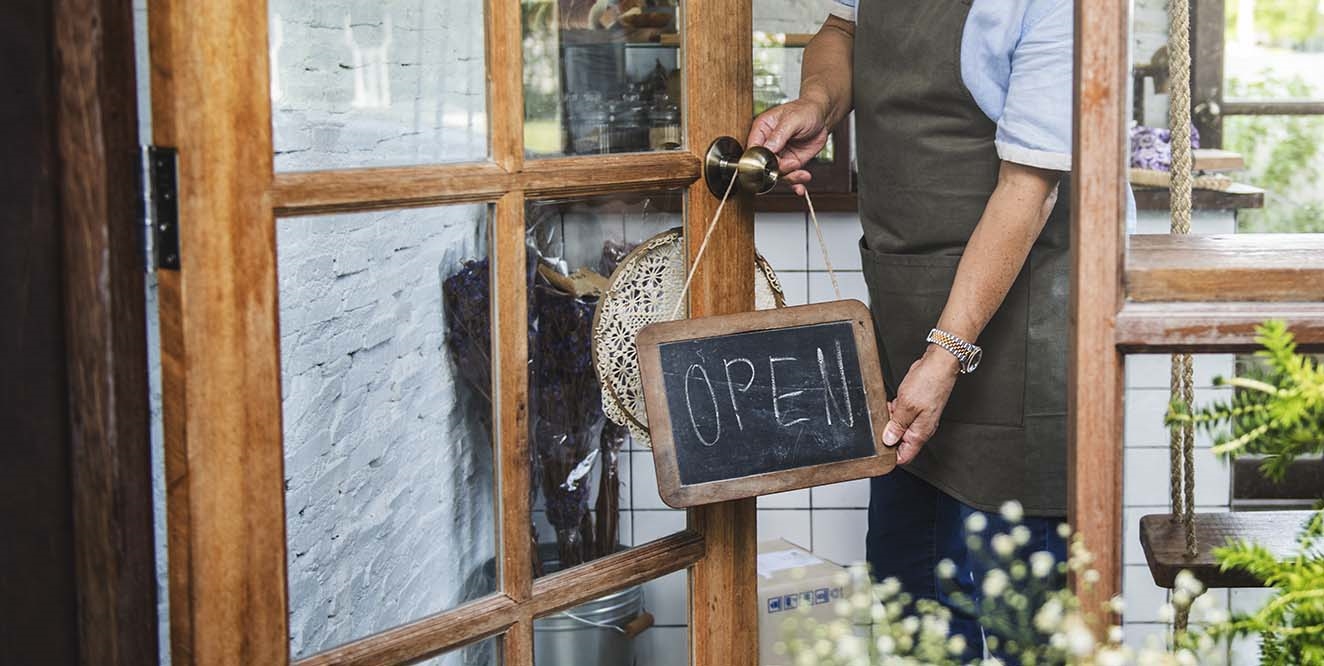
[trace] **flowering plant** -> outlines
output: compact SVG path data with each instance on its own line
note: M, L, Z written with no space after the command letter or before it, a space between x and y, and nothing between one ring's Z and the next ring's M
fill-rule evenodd
M1049 552L1039 550L1022 559L1017 552L1028 542L1028 529L1021 524L1023 510L1014 502L1004 506L1001 513L1012 529L986 536L987 520L982 514L973 514L965 526L969 548L988 565L980 583L983 599L978 604L956 591L948 595L954 607L977 618L987 633L986 642L993 657L972 656L963 636L950 634L952 611L935 600L912 598L895 578L872 584L866 566L851 567L839 582L853 591L833 608L838 619L822 624L804 615L787 620L786 639L777 648L798 666L914 666L1001 665L1004 659L1034 666L1076 664L1106 666L1192 666L1201 662L1198 656L1213 648L1214 640L1206 636L1187 636L1178 650L1170 651L1158 643L1135 649L1124 644L1121 626L1111 626L1104 640L1098 640L1090 627L1102 621L1102 616L1123 611L1121 598L1114 598L1106 609L1084 609L1076 595L1062 584L1066 574L1075 574L1086 587L1097 581L1099 573L1091 567L1093 558L1080 538L1063 525L1058 530L1071 543L1069 558L1061 563ZM1222 620L1196 580L1188 574L1181 578L1179 591L1161 612L1171 617L1177 605L1193 606L1211 620ZM953 562L943 561L937 566L938 579L950 582L958 570Z

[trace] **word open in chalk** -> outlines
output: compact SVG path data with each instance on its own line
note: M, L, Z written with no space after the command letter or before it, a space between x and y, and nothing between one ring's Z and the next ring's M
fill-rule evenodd
M875 443L853 327L851 322L835 322L709 338L684 340L659 344L663 381L669 404L672 436L682 483L690 484L874 456Z

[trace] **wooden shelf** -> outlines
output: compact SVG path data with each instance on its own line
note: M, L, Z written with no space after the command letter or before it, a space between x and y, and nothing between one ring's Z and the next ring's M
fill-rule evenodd
M1131 235L1125 274L1126 294L1131 301L1140 302L1217 302L1236 301L1301 302L1324 301L1324 235L1303 234L1169 235Z
M1197 210L1229 210L1256 209L1264 207L1264 190L1247 184L1234 183L1228 191L1193 190L1193 207ZM1141 186L1132 186L1138 210L1169 210L1171 201L1169 189Z
M1258 544L1280 559L1289 559L1297 554L1297 535L1313 511L1244 511L1223 513L1197 514L1194 518L1198 554L1192 559L1185 558L1185 540L1183 526L1169 514L1148 515L1141 519L1140 540L1155 583L1160 587L1172 588L1177 574L1183 570L1189 570L1208 588L1251 588L1264 586L1262 581L1242 571L1222 572L1212 553L1214 549L1227 545L1230 541L1245 540Z
M1118 349L1128 353L1184 352L1195 353L1219 353L1257 350L1260 346L1255 341L1255 328L1265 320L1274 319L1285 321L1296 337L1299 348L1303 351L1324 350L1324 303L1218 303L1127 303L1116 316L1115 343Z
M1233 492L1232 497L1234 502L1249 501L1318 501L1324 493L1324 460L1318 457L1297 459L1290 464L1286 475L1280 482L1269 479L1260 470L1262 458L1249 456L1233 461Z

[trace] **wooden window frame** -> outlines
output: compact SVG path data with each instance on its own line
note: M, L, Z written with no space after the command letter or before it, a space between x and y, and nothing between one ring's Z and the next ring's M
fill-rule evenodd
M1076 0L1075 68L1072 265L1068 395L1069 519L1093 552L1100 581L1091 587L1075 583L1085 608L1100 608L1121 591L1124 361L1127 353L1244 351L1255 348L1254 326L1268 318L1286 320L1303 350L1324 348L1324 244L1309 234L1207 236L1196 239L1173 236L1125 236L1127 164L1129 0ZM1209 6L1222 0L1198 0L1197 42L1210 45ZM1196 75L1195 87L1206 93L1215 89L1207 70ZM1284 267L1276 256L1290 257L1301 265Z
M1200 132L1203 147L1220 148L1223 144L1223 119L1228 116L1247 115L1297 116L1306 115L1324 115L1324 99L1266 100L1227 98L1223 87L1225 75L1226 0L1192 0L1192 99L1195 125Z
M728 90L752 90L752 10L750 0L690 0L683 9L686 150L656 153L525 160L524 156L521 5L507 0L485 0L485 25L491 157L483 162L273 174L265 1L238 0L187 7L157 0L150 6L154 142L180 149L180 218L206 222L181 227L181 271L160 273L171 577L172 655L175 664L289 663L274 240L276 217L483 202L492 207L494 431L497 444L500 588L495 594L295 662L299 665L407 663L500 635L505 666L530 666L533 658L533 619L674 571L690 569L692 663L755 666L757 638L755 500L740 500L689 510L686 531L533 581L529 529L527 286L524 282L526 201L689 186L685 225L701 230L718 204L699 181L702 152L716 135L745 136L752 118L752 95L729 96ZM689 307L694 317L752 309L753 230L751 202L742 197L731 201L693 282ZM691 253L704 234L689 233Z

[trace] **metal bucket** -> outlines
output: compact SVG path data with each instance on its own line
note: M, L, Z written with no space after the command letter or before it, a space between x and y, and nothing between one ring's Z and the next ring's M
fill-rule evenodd
M634 636L627 635L625 627L645 613L643 586L635 586L585 603L573 608L534 621L535 666L634 666L639 659ZM496 580L494 560L489 560L471 574L469 584L472 594L467 594L465 599L472 599L494 588ZM496 663L494 652L485 641L482 648L473 646L465 652L463 664L475 666ZM539 552L547 574L560 570L556 555L556 544L539 544Z
M641 587L637 586L593 600L568 610L534 621L535 666L634 666L636 662L635 640L626 634L624 627L643 613L643 592Z

